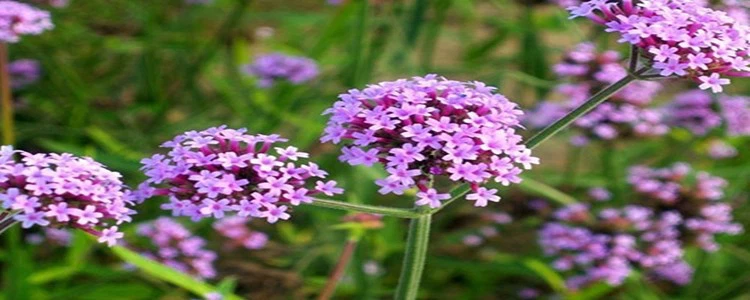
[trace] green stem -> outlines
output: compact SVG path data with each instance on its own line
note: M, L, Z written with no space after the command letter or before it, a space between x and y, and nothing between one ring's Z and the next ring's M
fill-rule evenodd
M360 212L378 214L395 217L404 218L418 218L423 216L426 214L413 209L409 209L386 207L352 203L326 199L317 199L316 197L310 205L321 207Z
M592 96L581 105L557 121L547 127L529 139L526 145L530 150L537 146L569 125L577 119L608 99L610 97L635 80L636 80L638 75L645 73L649 69L645 68L638 71L633 74L629 74L625 77L600 91Z
M432 214L425 214L423 216L413 219L410 224L404 258L398 286L394 298L398 300L407 300L416 299L419 289L419 287L426 260L428 246L431 221Z
M0 43L0 92L2 115L2 141L4 145L11 145L15 143L14 126L13 109L12 96L10 86L10 77L8 67L8 53L6 43Z

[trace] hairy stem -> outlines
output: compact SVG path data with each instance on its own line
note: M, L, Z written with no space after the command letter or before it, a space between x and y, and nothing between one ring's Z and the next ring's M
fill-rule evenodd
M396 293L394 298L398 300L409 300L416 299L419 289L419 287L426 260L432 215L427 214L411 220L410 224L404 258L403 260L401 273Z
M576 120L602 103L615 94L630 83L637 79L637 76L649 70L645 68L638 71L633 74L629 74L625 77L600 91L592 96L586 101L578 107L541 131L532 137L527 141L526 146L531 150L549 138L565 128Z
M378 214L395 217L404 218L417 218L425 215L425 213L411 209L398 208L378 206L345 202L333 200L315 198L310 205L321 207L350 211Z

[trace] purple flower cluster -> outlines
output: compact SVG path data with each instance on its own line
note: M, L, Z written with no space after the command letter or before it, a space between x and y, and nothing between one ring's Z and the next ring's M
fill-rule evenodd
M38 81L41 76L41 68L39 62L35 60L29 59L20 59L12 62L8 65L8 71L11 78L11 85L12 89L18 89Z
M578 45L564 56L562 62L554 66L554 71L565 83L558 86L555 91L567 101L561 103L546 101L541 103L525 120L529 126L540 128L549 125L584 102L596 92L626 76L627 72L621 65L621 56L613 51L598 53L594 45L589 43L583 43ZM658 136L667 133L669 129L663 122L663 115L657 110L646 108L662 87L659 83L646 81L635 81L616 94L607 102L598 106L594 110L577 120L572 126L581 131L582 135L575 137L579 141L573 144L584 144L589 140L610 140L632 136Z
M231 240L232 246L240 246L252 250L263 248L268 243L268 237L266 234L248 229L247 226L251 219L237 216L231 216L217 221L213 226L216 231L221 235Z
M213 264L217 257L215 253L205 249L206 241L199 236L195 236L186 228L174 220L166 217L162 217L151 222L140 224L137 229L137 235L144 237L150 242L149 247L143 247L141 254L148 258L160 262L181 272L203 279L213 278L216 274Z
M741 225L732 222L732 207L726 203L719 202L724 196L723 190L727 183L724 179L713 176L705 172L693 172L691 167L684 163L676 163L671 168L653 169L642 166L635 166L630 169L628 179L634 190L647 200L646 205L652 206L659 210L677 210L684 221L684 228L679 228L687 233L683 236L694 237L694 240L686 241L696 243L706 251L715 251L718 247L714 240L714 236L718 234L730 234L735 235L741 233L743 229Z
M696 135L700 136L705 135L714 128L719 127L722 123L722 118L713 107L714 102L711 94L700 90L692 90L676 95L671 103L665 107L666 114L669 118L668 123L672 126L682 127L687 129Z
M450 80L434 75L373 84L362 90L353 89L339 96L340 100L323 113L331 116L321 141L338 144L344 140L351 140L351 144L343 148L340 160L353 165L371 166L377 163L385 165L388 177L377 180L381 194L403 194L405 190L415 186L419 188L417 204L438 207L451 196L429 186L432 176L443 176L452 181L470 183L473 192L465 198L474 201L474 206L483 206L500 200L496 190L479 186L491 179L506 185L520 182L521 167L528 169L539 162L523 144L522 138L514 129L519 126L518 116L522 114L517 105L501 95L492 93L496 89L479 82L462 82Z
M58 246L66 247L70 245L72 238L72 233L67 229L59 229L55 228L43 227L43 231L39 233L34 233L26 235L26 240L28 244L38 245L47 242L51 245Z
M715 101L712 95L707 92L699 90L692 90L677 95L674 100L663 108L666 115L670 116L668 122L671 126L682 127L687 129L696 135L705 135L715 128L722 126L726 127L726 133L730 136L745 136L750 135L750 98L742 96L737 96L719 95Z
M69 154L32 154L24 151L14 150L9 146L1 146L0 151L0 203L3 209L8 210L24 229L34 225L56 227L71 227L83 230L99 237L99 242L105 242L112 246L123 236L116 226L132 220L130 216L136 212L128 207L132 206L130 190L120 181L121 174L109 170L91 158L79 158ZM17 154L21 156L20 163L13 158Z
M726 127L727 134L731 136L750 136L750 97L721 95L719 98L719 102Z
M312 196L320 193L330 196L344 192L332 181L321 181L328 175L314 163L301 164L298 160L310 156L292 146L274 147L275 143L287 141L277 135L248 135L245 129L230 129L223 126L199 131L188 131L161 145L170 149L167 155L157 154L142 160L142 169L149 178L140 186L136 195L139 201L154 196L169 196L169 202L162 205L163 209L171 210L174 216L188 216L197 221L207 217L222 218L228 212L236 212L238 216L264 218L270 223L289 219L288 206L313 202Z
M319 72L318 65L314 60L304 57L296 56L292 56L280 53L271 53L257 57L253 63L244 67L245 72L259 78L259 86L266 88L273 86L276 80L286 80L294 84L300 84L312 80L318 76Z
M539 233L539 242L546 254L555 258L552 266L561 271L568 271L573 274L566 280L570 289L578 289L595 282L604 282L616 286L620 285L633 269L638 268L655 277L682 285L690 282L692 270L684 261L677 227L682 220L676 212L666 212L657 216L651 209L640 206L628 206L622 209L609 208L603 209L596 213L591 212L587 205L576 205L571 207L566 207L555 213L556 221L545 224ZM682 273L683 277L672 276L665 271L675 266L686 266Z
M573 18L582 16L590 19L594 22L607 27L606 32L618 32L621 36L619 42L628 43L638 48L641 56L647 58L650 65L664 77L683 77L693 79L700 83L700 89L710 89L715 93L721 92L730 80L720 76L750 76L750 62L748 58L750 47L750 27L741 24L724 12L705 7L695 0L627 0L618 1L600 0L591 0L568 8Z
M14 43L19 41L21 35L38 35L45 31L53 28L49 12L38 9L26 4L15 1L0 0L0 42L5 43Z

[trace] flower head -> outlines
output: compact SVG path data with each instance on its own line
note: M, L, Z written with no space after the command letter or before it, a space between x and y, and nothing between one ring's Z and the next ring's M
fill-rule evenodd
M0 2L0 42L5 43L14 43L19 41L21 35L38 35L45 31L53 28L49 12L37 9L30 5L14 1L4 0Z
M266 245L268 241L268 236L264 233L250 230L247 226L251 219L237 216L231 216L217 221L213 226L216 231L223 236L229 239L233 246L240 246L252 250L260 249Z
M270 87L278 80L286 80L294 84L300 84L312 80L318 76L319 72L317 64L314 60L303 57L286 55L281 53L271 53L257 57L253 63L244 67L244 70L249 74L259 78L259 85L262 87Z
M195 277L203 279L213 278L216 274L213 264L217 256L214 252L205 249L206 242L203 238L194 235L186 228L171 218L162 217L153 221L141 224L137 227L137 235L146 238L148 243L139 244L135 247L140 249L142 254L147 257L180 271Z
M190 216L194 221L207 217L222 218L227 212L236 212L238 216L264 218L272 223L289 218L288 205L296 205L313 201L312 196L321 193L328 195L339 194L343 190L336 187L336 181L323 181L327 173L321 170L313 163L303 164L299 158L306 157L306 153L294 151L293 159L288 148L273 147L276 143L286 141L277 135L248 135L245 129L230 129L223 126L199 131L188 131L161 145L170 149L167 155L157 154L142 160L143 170L149 178L140 186L137 194L141 200L153 196L168 196L170 201L161 207L170 210L174 216Z
M607 27L606 31L619 33L621 37L619 42L628 43L638 48L640 55L649 60L648 64L663 76L674 76L692 79L700 83L700 89L710 89L715 93L722 92L722 86L730 83L729 79L720 76L750 76L750 38L750 27L739 22L724 12L705 7L699 1L689 0L623 0L619 1L591 0L568 8L573 18L581 16L586 17L599 24Z
M686 236L692 236L696 238L686 242L694 242L707 251L713 251L719 247L714 241L714 236L718 234L739 234L742 230L742 225L732 222L732 207L725 203L720 202L724 196L724 188L727 184L726 180L711 175L705 172L694 172L690 166L684 163L677 163L668 168L653 169L642 166L635 166L630 169L628 180L636 192L646 199L646 205L651 205L662 210L678 210L685 221Z
M101 241L111 245L122 236L116 225L130 221L135 211L129 208L133 205L130 192L120 179L120 174L106 169L103 165L87 157L81 158L68 154L32 154L24 151L14 150L9 146L1 146L0 151L0 204L4 209L18 212L14 217L25 229L34 226L68 227L77 228L99 236ZM16 160L15 156L20 156L20 160Z
M41 75L40 66L39 62L35 60L29 59L20 59L11 62L8 66L8 71L11 78L11 87L14 89L18 89L38 81Z
M352 165L371 165L377 162L385 165L388 177L376 181L382 194L392 193L399 195L409 188L418 187L420 192L418 204L435 206L445 197L440 193L429 188L428 184L432 176L441 176L456 182L470 183L473 191L480 194L474 203L480 207L488 201L496 201L495 197L479 187L492 178L506 185L519 182L522 169L528 169L539 162L522 143L522 137L515 131L519 124L518 116L522 114L517 105L501 95L493 93L494 88L479 82L459 82L432 75L370 85L362 90L353 90L341 95L333 107L323 113L331 116L321 141L338 144L345 140L353 141L343 148L339 159Z

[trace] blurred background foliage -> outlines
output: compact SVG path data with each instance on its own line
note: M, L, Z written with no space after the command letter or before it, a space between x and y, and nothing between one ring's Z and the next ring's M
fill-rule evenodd
M581 41L594 39L603 48L626 50L584 22L568 21L565 10L535 1L487 0L349 0L340 5L327 5L321 0L218 0L206 5L189 5L180 0L148 1L116 0L72 0L68 8L51 8L55 30L10 46L11 59L32 58L41 61L44 77L38 82L13 93L17 102L18 148L31 151L55 151L91 156L123 174L132 186L141 181L139 159L158 151L159 144L184 131L225 124L259 133L280 133L297 146L308 151L347 190L346 201L408 207L412 200L378 196L373 180L383 175L383 169L350 167L337 161L337 148L317 143L326 119L321 113L344 91L378 81L435 73L454 79L482 81L500 88L500 92L527 108L546 98L556 83L549 67L567 50ZM437 215L422 292L424 299L513 299L525 287L559 293L570 299L618 298L623 299L750 299L750 238L744 235L724 238L722 251L711 254L689 252L688 260L696 269L694 282L686 287L657 287L636 274L621 287L595 286L576 293L565 292L560 275L550 268L536 243L536 232L542 221L531 217L503 228L499 236L481 248L469 248L460 239L480 223L478 214L490 210L516 213L520 203L547 195L525 185L504 190L502 203L482 210L463 203L454 205ZM270 233L272 243L263 250L219 252L219 276L212 284L252 299L292 299L313 297L322 287L347 238L346 231L332 229L345 213L299 206L291 221L273 225L257 223L255 229ZM0 247L3 283L0 299L187 299L196 296L144 273L124 268L121 260L79 232L69 248L25 245L23 254L11 256ZM679 130L662 139L615 144L614 164L622 177L626 167L635 163L661 166L681 159L730 181L729 199L742 204L747 199L750 158L747 141L734 141L741 154L731 160L713 161L700 154L701 144ZM405 237L405 221L386 217L383 228L366 232L338 289L336 298L371 299L389 298L397 280ZM572 148L564 138L557 138L535 151L544 163L526 176L578 197L588 187L605 185L607 173L602 170L599 147ZM286 83L262 90L240 69L257 55L275 51L310 57L319 62L322 74L312 82L296 86ZM153 199L140 207L135 223L166 214ZM221 242L206 221L189 227L207 238L217 251ZM693 84L679 81L659 96L663 100ZM750 92L748 81L736 80L730 89L736 95ZM734 217L747 227L750 220L748 206L741 205Z

